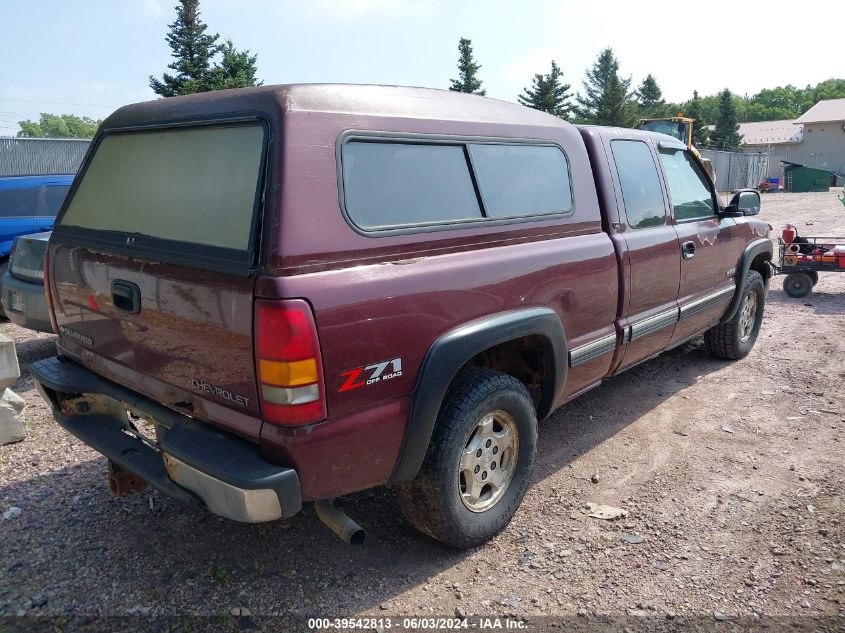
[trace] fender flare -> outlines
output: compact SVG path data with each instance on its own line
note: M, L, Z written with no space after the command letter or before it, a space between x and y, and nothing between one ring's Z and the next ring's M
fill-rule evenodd
M736 274L736 289L733 298L721 320L720 323L725 323L732 320L738 310L742 300L742 292L751 264L758 255L763 254L768 254L770 263L773 253L773 248L771 240L767 238L762 238L751 241L746 247L739 261ZM772 269L768 267L768 273L764 274L764 281L767 285L772 276Z
M564 386L568 367L567 343L560 317L552 309L536 307L518 310L487 316L458 327L442 335L432 344L423 360L412 397L411 408L402 448L390 482L395 483L411 481L415 478L424 460L443 400L450 384L461 368L477 354L496 345L529 335L538 335L543 343L546 374L545 384L552 387L543 389L543 396L538 408L538 419L547 417Z

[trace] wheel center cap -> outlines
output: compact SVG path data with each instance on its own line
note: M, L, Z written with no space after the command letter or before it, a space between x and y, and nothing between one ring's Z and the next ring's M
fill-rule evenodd
M492 450L488 448L483 451L482 455L479 459L479 462L483 470L488 469L490 465L494 460L494 455L492 454Z

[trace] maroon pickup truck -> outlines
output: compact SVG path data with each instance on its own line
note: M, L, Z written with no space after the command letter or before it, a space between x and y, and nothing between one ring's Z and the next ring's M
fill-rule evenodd
M125 106L101 126L56 222L45 263L46 287L58 340L58 355L30 367L59 424L109 458L111 487L119 493L147 482L161 492L237 521L258 522L290 517L312 500L320 517L349 542L360 542L364 532L331 502L337 495L394 484L409 522L431 537L460 548L480 544L504 527L523 499L535 460L538 420L608 378L699 335L718 358L739 359L751 351L760 327L773 254L766 223L756 219L761 197L744 189L724 208L697 158L670 136L627 129L578 127L533 109L478 96L416 88L336 85L290 85L208 93Z

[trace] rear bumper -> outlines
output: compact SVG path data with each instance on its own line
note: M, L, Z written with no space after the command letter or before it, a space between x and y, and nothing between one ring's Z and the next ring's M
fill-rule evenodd
M133 472L164 494L236 521L255 523L290 517L301 510L302 501L299 479L296 470L270 464L260 457L257 445L175 412L122 386L107 380L77 363L53 357L32 364L29 369L42 395L51 406L56 421L69 432L122 467ZM157 448L125 431L129 424L124 412L127 408L157 421Z
M43 284L21 280L13 276L6 270L2 277L2 305L7 317L16 325L41 332L53 333ZM23 310L12 309L12 292L16 292L23 302Z

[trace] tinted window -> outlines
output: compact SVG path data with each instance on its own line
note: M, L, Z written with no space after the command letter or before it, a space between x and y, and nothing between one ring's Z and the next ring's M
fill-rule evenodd
M181 241L208 246L245 250L249 245L257 188L260 179L264 128L257 124L210 126L109 134L100 142L69 203L60 224L99 230L108 230Z
M687 151L679 149L661 149L660 156L667 178L676 220L680 221L708 217L714 215L716 210L709 184L709 179L699 168Z
M629 226L633 228L643 228L664 225L666 214L662 190L656 166L650 148L642 141L613 141L611 145L613 156L621 186L625 210Z
M463 146L449 145L351 141L345 144L342 151L344 193L347 213L358 226L367 229L406 225L482 218Z
M0 217L33 216L38 206L39 191L41 187L32 187L28 188L21 188L0 190Z
M568 164L565 156L559 148L551 146L480 144L469 145L487 216L494 218L562 212L572 209L572 200Z
M55 216L58 212L71 186L67 185L46 186L45 201L46 208L39 209L39 212L46 215Z

